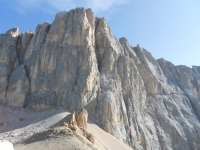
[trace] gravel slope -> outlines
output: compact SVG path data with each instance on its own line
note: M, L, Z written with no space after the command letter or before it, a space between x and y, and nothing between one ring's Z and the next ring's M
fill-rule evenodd
M48 111L38 112L33 111L26 109L13 109L0 105L0 139L10 140L9 141L14 144L14 150L23 150L27 149L32 150L44 150L42 149L55 150L57 149L62 150L78 150L78 149L82 150L86 149L87 150L91 150L95 149L102 150L131 150L131 148L113 136L107 133L101 129L96 125L93 122L89 121L88 126L88 132L94 135L95 139L95 143L92 145L87 139L80 135L73 134L72 131L64 127L59 127L52 129L49 128L51 127L60 121L65 117L71 113L63 109L58 110L54 109Z

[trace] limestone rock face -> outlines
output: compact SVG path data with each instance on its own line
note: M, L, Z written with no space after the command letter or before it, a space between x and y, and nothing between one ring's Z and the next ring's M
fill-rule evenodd
M6 34L0 34L0 94L0 101L4 103L7 103L7 97L6 95L8 86L9 78L14 68L14 67L18 65L18 60L16 46L19 34L19 30L18 28L14 28L6 32Z
M94 40L94 28L90 23L94 24L94 20L88 20L87 15L93 12L87 12L81 8L67 12L62 12L56 15L54 22L52 24L46 23L37 26L35 33L28 44L22 60L23 64L26 66L28 75L31 83L30 88L30 104L33 108L38 110L53 107L59 108L64 106L72 111L87 105L96 98L99 87L99 73L97 67ZM90 110L94 113L94 110Z
M98 126L126 143L134 149L139 150L183 150L196 150L200 149L200 108L200 67L195 66L191 68L184 66L175 66L171 63L163 59L155 60L151 54L139 45L132 47L125 38L117 39L115 38L106 22L105 18L96 18L90 9L77 8L68 12L62 12L57 14L52 24L46 23L37 26L35 33L29 32L20 35L17 28L10 30L5 34L0 34L0 101L14 107L29 107L39 110L48 109L54 107L59 108L63 107L68 109L72 112L76 111L83 107L88 111L89 118L93 120Z
M29 81L26 75L26 72L24 68L24 65L22 64L14 69L9 78L8 88L7 89L7 105L13 107L24 107L26 102L24 101L29 92Z
M88 115L87 110L86 110L83 108L81 108L76 114L75 116L78 127L83 129L86 130L87 129L87 125Z
M75 129L78 128L85 130L87 130L87 126L88 116L87 110L83 108L80 108L78 111L71 114L65 117L65 119L60 122L59 125L61 124L62 126L63 122L65 126L71 127Z

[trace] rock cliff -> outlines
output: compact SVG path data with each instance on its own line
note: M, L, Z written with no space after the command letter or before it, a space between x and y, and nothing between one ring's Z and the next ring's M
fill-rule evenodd
M175 66L171 63L163 59L155 60L151 54L139 45L132 47L125 38L117 39L115 38L106 22L105 18L95 18L91 9L77 8L68 12L62 12L57 14L52 24L46 23L38 25L34 34L30 31L20 35L18 28L11 29L5 34L0 34L0 102L8 106L15 107L28 107L38 110L44 110L54 107L59 108L63 107L68 109L72 112L84 107L88 112L88 116L99 126L103 129L126 143L135 150L196 150L200 149L200 67L195 66L191 68L184 66Z

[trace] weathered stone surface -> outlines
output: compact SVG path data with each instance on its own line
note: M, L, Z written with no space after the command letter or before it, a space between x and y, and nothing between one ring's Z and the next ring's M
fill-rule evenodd
M95 18L91 9L77 8L68 12L62 12L57 14L52 24L46 23L37 26L35 34L28 32L21 36L16 29L8 31L6 34L0 35L0 52L1 56L0 65L0 83L1 87L0 102L10 101L10 106L15 106L16 101L19 101L18 106L22 106L23 100L28 106L38 110L42 110L54 107L64 107L73 112L83 107L87 109L89 117L103 129L126 143L136 150L148 150L152 149L157 150L161 149L176 150L195 150L200 149L200 110L200 67L195 66L191 68L183 66L175 66L171 63L163 59L155 60L151 54L139 45L132 47L125 38L117 39L113 36L111 30L107 24L105 18ZM20 100L13 97L10 91L13 87L17 87L14 95L21 97ZM13 81L12 85L7 81ZM17 74L17 78L13 75Z
M30 41L24 54L23 62L26 66L28 75L31 82L31 96L30 105L36 109L45 109L53 106L58 108L62 106L68 108L72 111L87 105L96 98L99 85L99 79L94 44L94 27L92 28L90 24L92 21L87 19L87 14L83 8L79 8L68 12L62 12L56 15L54 22L51 25L47 23L40 25L36 28L36 32Z
M69 127L70 129L71 127L75 129L78 128L85 130L87 130L87 126L88 116L87 110L83 108L80 108L78 111L71 114L65 117L62 121L58 123L58 126L63 124L64 122L64 125Z
M87 125L88 115L87 110L86 110L83 108L81 108L78 112L77 111L75 116L78 127L83 129L86 130L87 129Z
M14 28L6 32L6 34L0 34L0 94L0 102L6 103L7 102L6 98L6 94L8 83L9 77L11 73L18 61L16 47L17 42L19 33L19 29L18 28Z
M24 65L22 64L14 69L14 70L11 74L9 78L9 81L7 91L7 96L6 94L7 100L7 105L13 107L24 107L26 104L25 100L26 98L29 93L29 81L26 75L26 72L24 68Z
M69 128L75 131L76 131L76 130L78 127L77 122L75 116L75 112L69 116L69 120L67 117L67 122L69 123L68 126ZM65 123L65 122L64 121L64 123Z
M87 131L87 127L88 115L87 110L83 108L79 109L76 113L74 111L74 113L67 116L65 118L55 125L55 126L59 126L61 124L62 126L62 124L66 127L74 131L74 135L75 134L78 136L83 136L87 139L93 144L94 144L95 139L93 135Z

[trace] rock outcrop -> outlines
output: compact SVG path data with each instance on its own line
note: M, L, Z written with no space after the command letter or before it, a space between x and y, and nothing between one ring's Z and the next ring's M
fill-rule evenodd
M79 137L83 136L87 139L88 139L93 145L95 140L93 135L87 131L87 126L88 114L86 109L82 108L78 110L78 112L68 115L62 120L54 126L58 126L63 125L68 128L72 130L76 136L77 135Z
M29 31L24 34L19 34L18 28L10 30L5 34L0 34L0 102L13 107L29 107L38 110L44 110L54 107L59 108L63 107L68 109L73 112L83 107L87 109L89 117L103 129L126 143L134 149L139 150L161 149L164 150L196 150L200 149L200 106L200 67L195 66L191 68L184 66L175 66L171 63L163 59L155 60L152 55L139 45L132 47L125 38L117 39L113 36L111 30L107 24L105 18L96 18L90 9L77 8L68 12L62 12L57 14L52 24L46 23L37 26L35 34Z
M78 127L83 129L86 130L87 129L87 125L88 115L87 110L84 109L84 108L80 108L82 109L78 110L78 113L77 111L75 116Z

